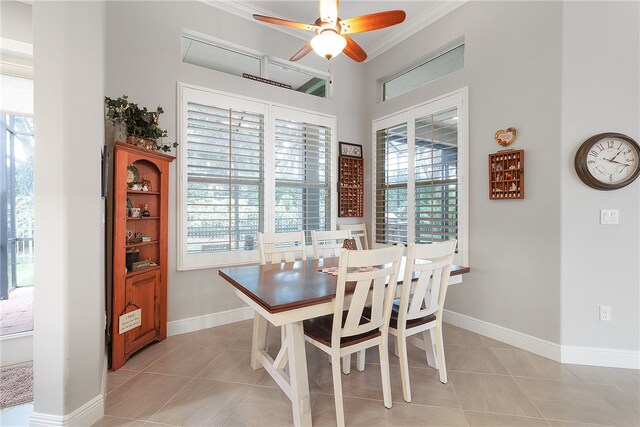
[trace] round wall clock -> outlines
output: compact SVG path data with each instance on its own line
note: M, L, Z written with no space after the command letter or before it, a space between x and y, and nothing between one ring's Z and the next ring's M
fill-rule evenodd
M578 175L583 182L593 188L601 190L615 190L631 184L640 174L640 145L627 135L609 132L595 135L585 141L579 148L576 154L574 164Z

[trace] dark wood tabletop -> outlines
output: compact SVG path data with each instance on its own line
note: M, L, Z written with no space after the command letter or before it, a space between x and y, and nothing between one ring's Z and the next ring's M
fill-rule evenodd
M291 263L259 265L252 265L220 269L219 275L270 313L277 313L330 301L335 297L337 276L319 271L324 268L337 267L339 258L327 258L323 259L313 259ZM454 265L451 272L452 276L468 273L471 268Z

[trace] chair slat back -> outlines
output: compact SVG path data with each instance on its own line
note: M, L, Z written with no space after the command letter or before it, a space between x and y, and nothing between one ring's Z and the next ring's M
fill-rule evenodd
M258 233L258 242L260 262L261 266L267 263L281 263L284 258L284 263L293 262L297 259L306 260L306 254L305 235L303 231L293 231L295 232L275 233Z
M400 245L378 249L353 251L342 249L339 262L332 339L332 345L340 346L340 338L362 334L379 328L383 334L387 333L392 304L404 247ZM342 324L346 288L355 285L344 326ZM360 323L364 309L369 303L371 307L371 314L366 322Z
M366 225L365 223L360 223L358 224L341 224L338 226L340 230L350 230L352 235L356 240L356 244L359 250L368 250L369 246Z
M428 244L408 244L407 255L399 312L399 326L404 325L406 320L424 317L442 311L447 289L457 241L451 241ZM412 290L411 279L414 274L417 275L417 281Z
M311 233L314 258L323 258L339 256L345 239L351 239L351 230L320 231L312 230Z

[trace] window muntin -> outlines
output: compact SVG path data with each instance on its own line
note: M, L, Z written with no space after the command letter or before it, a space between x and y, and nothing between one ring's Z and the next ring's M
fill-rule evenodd
M327 230L332 228L336 215L336 194L331 185L335 180L336 166L333 160L336 144L336 117L299 110L180 84L181 111L180 130L180 219L178 266L180 270L257 262L257 231Z
M374 160L375 170L373 225L376 244L411 243L426 243L455 239L459 240L455 262L468 266L468 183L466 178L468 169L466 159L468 154L467 111L467 88L456 92L388 117L374 121L373 127L375 142Z
M455 47L427 60L412 68L383 82L383 102L410 91L418 87L445 76L464 67L464 53L465 45L461 44Z

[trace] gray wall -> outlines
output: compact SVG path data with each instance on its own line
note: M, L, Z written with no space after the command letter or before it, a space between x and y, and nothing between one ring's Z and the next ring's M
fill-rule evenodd
M554 342L560 339L560 155L560 121L562 4L553 2L474 2L464 5L370 62L365 66L368 121L423 102L464 86L469 86L470 114L470 211L469 256L472 272L464 278L463 284L450 287L447 299L447 309ZM383 103L376 101L376 80L398 70L459 37L464 37L466 45L464 69L426 85L412 92ZM496 130L512 126L518 129L518 138L513 148L526 150L526 199L490 201L488 197L487 155L500 149L493 137ZM365 211L372 212L370 196ZM369 160L372 152L369 148L366 153Z
M35 130L35 234L37 242L35 251L34 326L34 386L35 398L34 417L68 414L101 394L105 355L104 316L105 306L103 200L100 196L101 178L101 153L104 133L103 104L105 74L105 3L96 2L36 2L34 7L35 111L37 123ZM92 424L96 419L84 419L85 423Z
M270 28L223 12L199 2L108 2L107 7L107 96L114 97L126 94L135 102L150 107L163 106L165 113L161 118L161 126L168 129L169 140L176 139L176 82L182 82L271 101L338 116L338 139L342 141L361 142L368 138L366 119L361 101L364 85L359 76L359 65L344 57L338 57L332 65L335 76L333 99L322 99L198 67L181 62L181 33L183 29L199 32L260 51L272 56L287 59L303 45L304 41ZM230 286L218 278L216 269L180 272L176 270L177 247L176 224L176 162L171 167L169 216L168 317L169 321L207 314L240 307L244 305L231 291ZM327 61L311 53L300 62L326 72Z
M562 133L561 146L562 222L562 345L634 350L639 350L640 319L640 180L622 189L614 191L597 191L588 187L579 180L573 167L575 153L580 144L592 135L611 131L624 133L640 141L640 4L636 2L566 2L563 7ZM620 209L620 225L599 225L599 210L603 209ZM598 305L612 306L612 322L598 322Z
M30 4L20 2L11 0L0 1L0 36L4 38L20 41L26 43L33 43L32 7Z

